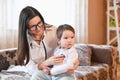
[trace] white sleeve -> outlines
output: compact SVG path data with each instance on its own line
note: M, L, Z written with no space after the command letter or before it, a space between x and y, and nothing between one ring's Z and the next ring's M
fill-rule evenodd
M74 64L61 64L63 65L56 66L51 69L51 75L57 75L58 74L65 73L69 67L70 67Z
M30 58L30 60L26 66L26 68L28 72L28 73L32 75L37 69L38 71L38 64L35 64Z
M10 67L7 71L23 71L29 73L31 75L37 70L38 70L37 66L39 65L37 64L36 64L31 60L30 60L27 65L19 66L21 65L14 66L13 65L11 69Z
M54 66L51 70L51 75L55 75L59 74L64 73L68 70L67 69L73 66L73 62L78 59L78 55L76 51L76 50L73 49L72 52L68 53L67 59L66 63L59 65Z

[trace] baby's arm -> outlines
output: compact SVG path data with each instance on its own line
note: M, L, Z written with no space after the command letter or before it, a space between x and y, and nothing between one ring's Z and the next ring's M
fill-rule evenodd
M50 70L50 74L53 75L55 75L67 72L67 69L71 67L72 65L73 67L73 63L69 63L71 64L67 64L57 65Z
M55 75L63 73L66 73L68 69L69 68L73 66L74 65L74 61L78 59L78 55L76 51L77 50L72 49L74 50L68 54L69 55L64 57L67 58L66 62L60 65L56 65L52 68L50 72L52 74L50 75Z

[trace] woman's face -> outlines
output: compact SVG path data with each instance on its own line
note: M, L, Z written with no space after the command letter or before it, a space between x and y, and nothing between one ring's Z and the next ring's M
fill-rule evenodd
M44 27L43 23L40 18L39 16L36 16L30 20L28 24L29 24L28 28L29 32L32 36L38 36L42 37L44 32Z

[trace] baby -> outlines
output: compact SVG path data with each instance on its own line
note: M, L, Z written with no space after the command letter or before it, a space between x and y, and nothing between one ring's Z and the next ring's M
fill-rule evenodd
M67 24L63 24L65 25L60 25L57 29L56 33L57 37L58 47L55 49L54 54L55 55L63 55L64 59L63 63L61 64L54 65L53 68L44 67L44 69L43 69L47 74L51 74L54 78L55 79L56 79L63 76L71 76L71 79L69 80L75 80L74 73L68 74L66 73L68 68L69 68L74 65L74 63L73 65L74 61L78 59L78 55L76 50L73 46L75 41L75 32L72 26Z

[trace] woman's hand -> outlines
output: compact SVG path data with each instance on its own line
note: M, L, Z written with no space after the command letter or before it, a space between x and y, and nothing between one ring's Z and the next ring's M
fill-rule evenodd
M42 69L43 66L49 66L57 64L59 64L63 63L64 57L63 55L56 55L58 56L53 56L49 58L45 61L39 64L38 63L38 68L41 69Z
M78 65L79 65L79 61L78 60L74 60L76 61L72 64L74 64L72 67L68 68L67 73L71 73L72 72L76 69L77 69Z
M64 56L62 55L56 55L58 56L53 56L47 59L45 62L47 65L48 66L56 64L59 64L63 62L64 58Z

